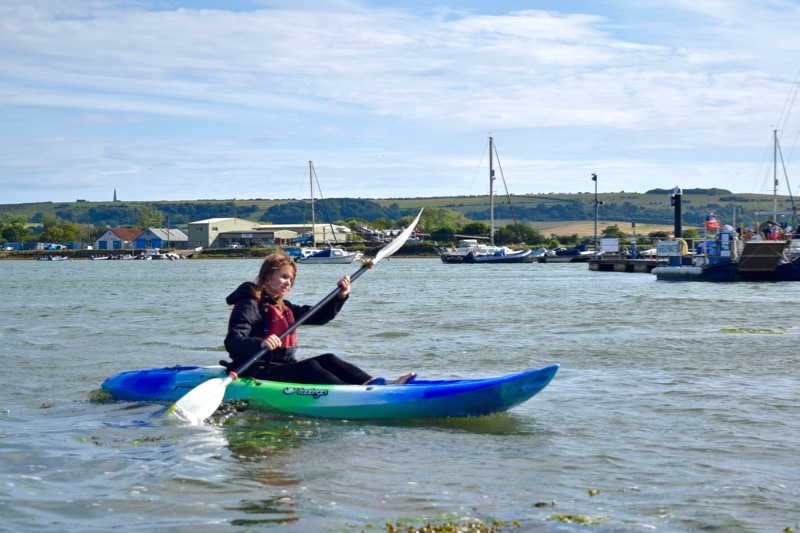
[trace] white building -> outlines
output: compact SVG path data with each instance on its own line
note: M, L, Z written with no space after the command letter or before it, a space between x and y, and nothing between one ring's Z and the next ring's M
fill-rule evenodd
M312 233L312 224L292 224L268 225L237 218L213 218L194 222L188 223L188 248L223 248L233 244L242 244L248 246L261 246L288 245L294 239L301 235ZM313 228L314 241L318 244L333 242L344 243L351 239L350 229L343 226L333 226L326 224L315 224Z
M110 228L94 242L94 249L101 250L134 250L134 240L143 232L138 228Z

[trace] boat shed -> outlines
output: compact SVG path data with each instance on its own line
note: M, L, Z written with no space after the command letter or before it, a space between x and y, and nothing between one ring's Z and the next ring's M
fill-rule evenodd
M192 248L200 247L207 248L221 248L242 243L247 246L271 246L276 243L285 243L297 237L297 231L294 230L295 226L282 226L264 225L248 220L236 218L214 218L188 223L188 246Z
M146 231L142 232L135 238L135 245L136 249L150 249L171 248L183 250L187 249L188 245L188 237L183 231L173 228L148 228Z
M237 234L245 234L252 233L259 225L253 221L237 218L212 218L188 223L188 246L192 248L202 247L205 248L221 248L233 242L239 242L233 236Z
M349 229L338 226L331 227L327 224L315 224L312 230L312 225L304 223L292 224L262 224L238 218L213 218L194 222L188 223L188 247L221 248L237 244L242 244L246 246L263 246L286 245L299 236L313 233L317 243L332 241L337 242L345 242L350 240Z
M143 231L138 228L110 228L94 242L94 248L98 250L130 250L134 249L134 241Z

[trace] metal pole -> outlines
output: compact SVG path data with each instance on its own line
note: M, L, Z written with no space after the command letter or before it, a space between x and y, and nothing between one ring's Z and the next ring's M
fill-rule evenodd
M777 133L777 129L773 129L773 153L774 151L773 160L773 222L777 222L777 194L778 186L779 182L777 176L777 156L778 146Z
M493 182L495 178L494 176L493 161L493 139L490 135L489 140L489 183L490 187L489 191L490 199L490 245L494 246L494 221Z
M682 199L682 189L678 186L676 186L670 198L671 198L670 202L674 209L674 235L675 239L681 238L682 234L682 207L681 203Z
M594 172L592 175L592 179L594 182L595 189L594 194L594 206L595 210L594 215L594 257L597 258L597 247L598 225L598 210L599 204L598 199L597 176Z
M315 215L314 195L313 172L313 162L309 160L309 175L310 189L311 223L311 227L312 245L316 250L316 238Z

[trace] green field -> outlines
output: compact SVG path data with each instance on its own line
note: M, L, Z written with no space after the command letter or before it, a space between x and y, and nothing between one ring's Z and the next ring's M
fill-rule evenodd
M134 201L122 202L47 202L16 204L0 204L0 214L22 215L31 222L46 215L59 217L78 223L89 223L91 211L111 207L125 207L135 209L140 207L189 204L219 205L223 216L236 217L257 221L269 207L299 201L295 199L239 199L235 200ZM594 235L593 207L595 196L590 192L580 193L556 193L495 196L495 208L507 208L509 201L517 213L532 209L552 209L554 215L550 217L521 218L522 222L547 235ZM635 221L637 234L671 230L673 209L670 204L670 191L658 190L647 193L614 192L597 194L597 199L603 203L598 212L598 232L610 225L616 224L622 231L632 233L631 223ZM717 213L723 223L731 223L734 211L743 211L745 225L752 226L771 217L764 214L773 211L773 196L764 194L739 194L717 189L701 190L685 190L681 200L685 215L693 211L695 221L700 213ZM464 214L489 211L489 196L474 196L398 198L384 198L371 200L383 207L396 206L404 210L424 208L447 208ZM792 211L793 199L788 196L778 196L777 201L778 211ZM513 221L509 216L494 220L499 227ZM626 209L637 214L625 217Z

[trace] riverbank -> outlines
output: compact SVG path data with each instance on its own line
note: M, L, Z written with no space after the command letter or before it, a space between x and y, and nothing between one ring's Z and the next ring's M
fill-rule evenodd
M0 251L0 260L37 260L41 257L65 257L69 260L90 260L96 256L109 256L111 261L123 254L129 254L131 251L70 250L50 251L33 250L29 251ZM185 259L247 259L260 258L279 249L279 248L212 248L198 251L192 250L185 250L163 249L162 254L173 253L181 256ZM419 258L439 258L439 250L432 245L407 243L401 249L394 253L392 257ZM365 257L374 257L382 247L378 246L351 246L347 250L364 252ZM145 252L141 250L132 252L138 257Z

